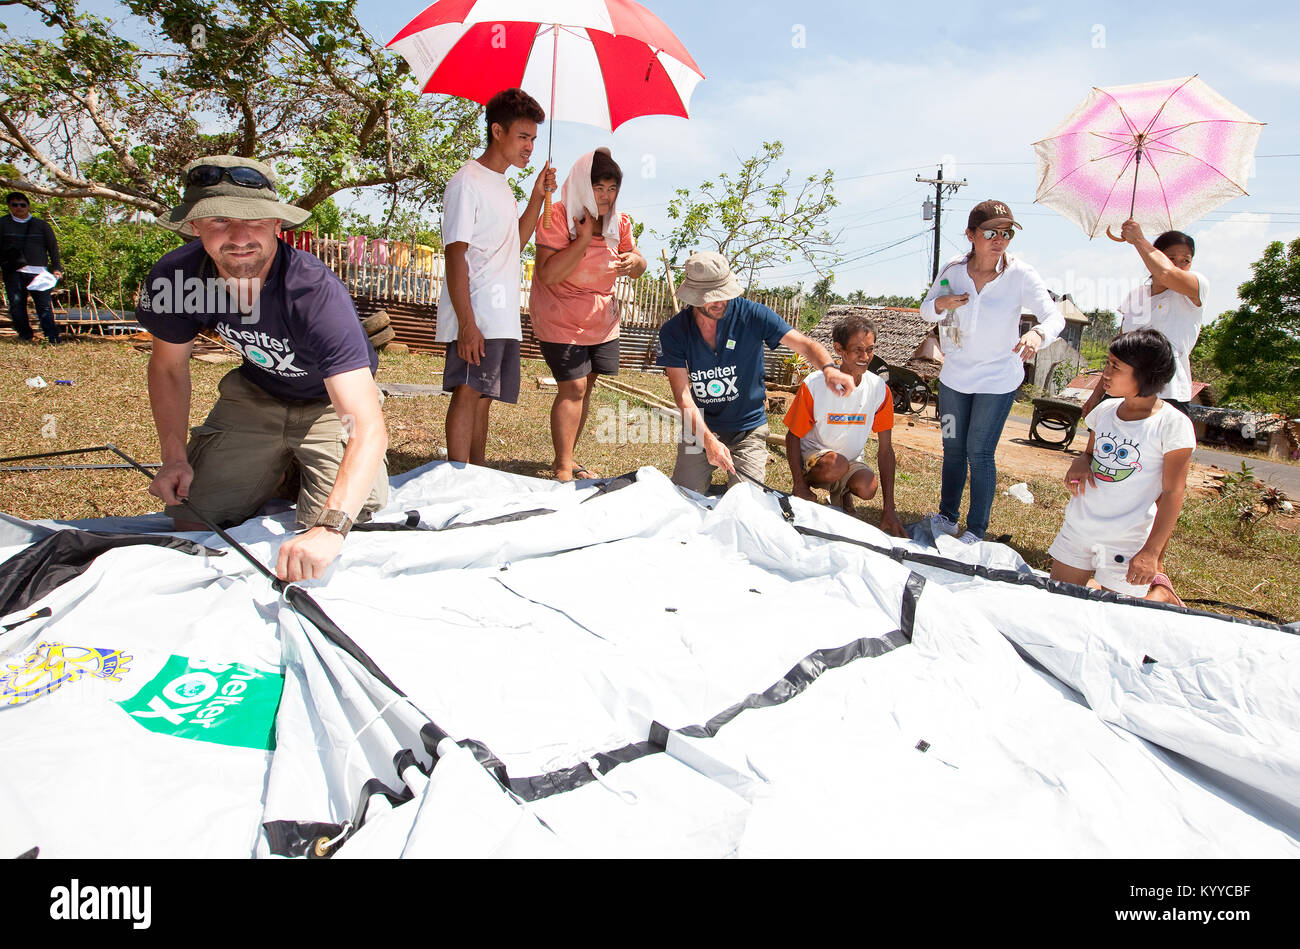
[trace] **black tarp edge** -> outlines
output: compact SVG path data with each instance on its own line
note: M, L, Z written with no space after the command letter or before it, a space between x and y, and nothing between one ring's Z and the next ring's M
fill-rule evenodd
M858 659L878 657L911 642L911 634L899 629L879 637L859 639L840 647L815 650L763 692L755 693L710 719L706 725L674 729L652 721L647 739L593 754L600 775L607 774L619 765L665 751L669 735L673 731L688 737L711 737L747 708L766 708L784 704L803 692L826 671L843 667ZM474 739L462 739L456 744L472 752L479 764L495 776L498 782L519 798L530 803L581 787L597 779L588 762L538 775L511 778L504 764L486 745ZM303 856L321 836L333 839L343 833L343 825L317 822L278 821L265 823L271 852L280 856ZM380 793L395 805L412 799L409 787L397 792L373 777L363 785L354 823L348 831L349 836L361 827L371 794ZM436 765L438 744L449 735L431 721L421 729L421 740ZM904 591L900 613L915 615L915 600L924 587L924 578L914 574ZM394 763L400 773L402 764L413 764L427 774L433 770L424 768L408 748L395 754Z
M226 551L213 549L170 534L107 533L66 528L57 531L29 545L0 565L0 615L6 615L23 610L63 584L81 575L97 557L111 550L125 547L147 545L170 549L188 555L224 556Z
M915 563L934 567L967 576L1024 586L1031 586L1054 594L1067 596L1078 599L1132 606L1197 617L1203 617L1290 633L1282 624L1227 615L1170 604L1134 598L1108 590L1096 590L1017 571L966 563L935 555L909 551L898 547L882 547L865 541L795 524L794 529L801 534L831 541L853 544L890 558L900 563Z

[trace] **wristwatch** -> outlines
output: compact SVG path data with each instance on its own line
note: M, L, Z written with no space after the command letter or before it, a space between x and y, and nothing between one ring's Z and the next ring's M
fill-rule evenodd
M835 368L835 364L833 361L827 363L821 367L821 371L825 372L828 368Z
M353 526L354 520L344 512L336 509L326 509L321 514L313 526L319 526L338 534L345 538Z

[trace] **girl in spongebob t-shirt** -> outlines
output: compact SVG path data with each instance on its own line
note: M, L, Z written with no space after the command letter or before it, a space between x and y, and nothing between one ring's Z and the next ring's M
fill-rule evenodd
M1101 383L1112 398L1099 404L1085 419L1091 433L1087 451L1072 463L1064 479L1072 495L1061 530L1048 552L1054 557L1050 578L1074 584L1096 586L1132 596L1180 604L1159 561L1181 510L1195 436L1190 419L1157 396L1175 372L1175 356L1168 340L1159 331L1144 329L1120 335L1111 344Z

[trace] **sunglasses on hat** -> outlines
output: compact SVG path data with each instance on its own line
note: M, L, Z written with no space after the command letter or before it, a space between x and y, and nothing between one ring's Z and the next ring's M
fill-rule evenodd
M980 231L985 240L992 240L999 236L1006 240L1011 240L1014 236L1014 231L1009 228L1003 229L985 228Z
M209 165L198 165L187 172L186 185L204 187L215 185L224 178L239 186L248 188L276 190L274 186L268 178L254 168L244 166L224 167Z

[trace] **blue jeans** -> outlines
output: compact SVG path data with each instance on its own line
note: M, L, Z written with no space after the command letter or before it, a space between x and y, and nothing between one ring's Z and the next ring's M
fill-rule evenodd
M27 296L31 296L41 328L50 342L59 342L59 329L54 319L50 293L46 291L28 291L27 285L36 275L17 271L4 271L4 279L6 298L12 323L20 338L27 340L33 339L33 331L29 321L27 309Z
M966 529L981 538L987 531L991 508L996 491L995 451L1015 396L1015 390L1004 394L964 393L952 389L939 382L939 405L944 457L943 462L940 513L955 523L958 519L969 465L971 487Z

